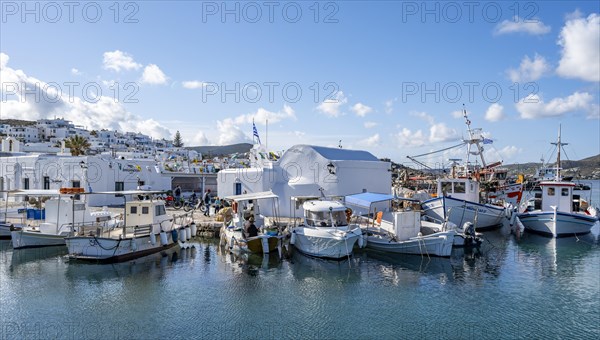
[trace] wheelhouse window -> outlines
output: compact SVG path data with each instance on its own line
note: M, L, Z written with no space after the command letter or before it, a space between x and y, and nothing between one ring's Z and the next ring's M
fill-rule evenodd
M137 206L131 206L130 209L130 213L133 214L137 214Z
M330 212L308 212L306 218L307 224L311 226L324 227L332 227L332 219L337 226L346 226L347 224L346 215L344 211L333 211L330 218Z
M159 216L167 214L166 213L164 205L158 205L156 206L155 207L155 216Z
M551 187L552 188L548 188L547 192L548 196L554 196L555 194L555 188Z
M465 193L465 185L464 183L456 182L458 183L454 183L454 193Z
M562 188L561 191L561 196L569 196L569 188Z
M452 193L452 182L442 182L441 185L442 189L442 193L445 195L449 193Z
M145 207L142 207L142 214L148 214L149 212L149 208L147 206L143 206Z

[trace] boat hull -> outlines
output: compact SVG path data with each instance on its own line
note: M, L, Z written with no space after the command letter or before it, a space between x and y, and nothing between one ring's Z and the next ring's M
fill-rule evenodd
M403 241L394 241L391 237L381 234L368 235L366 248L384 252L400 254L425 255L443 257L450 257L456 233L453 231L448 231L420 237L416 237Z
M161 243L159 235L156 235L153 245L150 235L128 238L119 239L102 237L86 236L81 236L69 237L65 239L69 254L69 258L79 260L107 263L125 261L148 255L168 249L179 244L178 241L173 239L173 233L171 231L166 232L167 240L165 244ZM176 233L185 232L182 227Z
M362 236L362 231L358 228L348 231L317 229L319 228L297 227L292 230L293 246L303 254L315 257L334 259L340 259L348 257L352 254L353 248L355 244Z
M462 227L467 222L472 222L478 230L490 229L498 227L502 224L502 219L505 215L505 208L482 204L476 203L449 197L439 197L423 202L421 206L426 215L439 220L445 221L447 216L448 221Z
M0 239L10 239L11 237L11 224L7 223L0 223Z
M12 244L14 249L29 248L41 247L56 246L66 246L65 239L66 235L47 234L38 232L19 229L11 231Z
M522 213L517 215L524 227L527 231L551 237L565 237L577 235L588 234L599 218L583 214L575 213L556 212L556 221L554 217L554 212L530 212Z
M245 239L241 231L230 227L223 226L220 232L222 244L228 246L231 251L236 252L248 252L260 254L266 254L277 251L280 241L280 237L264 234L262 234L256 237Z

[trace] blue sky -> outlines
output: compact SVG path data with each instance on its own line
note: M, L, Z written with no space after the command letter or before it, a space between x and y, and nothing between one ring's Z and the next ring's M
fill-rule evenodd
M179 129L187 145L227 144L252 140L252 119L256 122L263 144L267 142L266 119L268 119L268 149L283 150L297 144L337 146L340 139L344 148L363 149L408 165L406 156L424 153L457 144L467 131L460 112L464 103L474 127L480 127L495 143L486 146L488 159L511 163L533 161L550 154L550 142L554 141L561 123L568 158L579 159L600 154L599 82L600 78L600 4L596 1L511 2L399 2L391 1L297 2L206 2L194 1L104 2L76 2L71 9L60 3L2 1L0 48L2 55L1 118L26 118L64 117L91 129L106 128L142 132L158 137L171 137ZM425 161L446 162L448 158L464 158L464 148Z

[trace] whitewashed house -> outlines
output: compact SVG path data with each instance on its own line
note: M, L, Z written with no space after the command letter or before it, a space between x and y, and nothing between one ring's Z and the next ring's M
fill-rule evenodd
M390 163L381 161L369 152L307 145L296 145L287 150L281 157L263 150L257 145L251 151L251 156L252 165L248 168L226 169L218 172L218 196L223 197L238 194L266 191L271 190L279 196L280 216L290 216L294 213L290 205L292 196L319 196L322 190L325 196L339 196L353 194L367 191L387 194L391 194L391 180ZM261 213L272 214L272 206L261 207ZM296 216L301 216L301 210L296 210Z

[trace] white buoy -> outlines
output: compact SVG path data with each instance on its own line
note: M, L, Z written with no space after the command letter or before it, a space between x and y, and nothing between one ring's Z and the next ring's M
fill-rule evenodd
M296 234L294 230L291 235L290 244L294 245L296 240Z
M186 239L189 240L191 239L191 235L192 235L190 226L189 225L185 227Z
M161 230L160 237L161 245L163 246L167 245L167 243L168 241L166 232L162 231Z
M361 234L358 239L358 242L359 248L364 248L365 244L364 246L364 239L362 234Z
M193 221L190 225L191 232L191 236L192 238L197 236L197 227L195 223Z
M136 250L137 252L137 243L136 243L134 238L132 238L131 241L131 250L135 252Z
M153 244L153 247L156 243L156 235L154 233L150 233L150 242L152 246Z
M184 228L181 228L178 230L179 234L179 239L181 242L185 242L186 240L186 234Z

